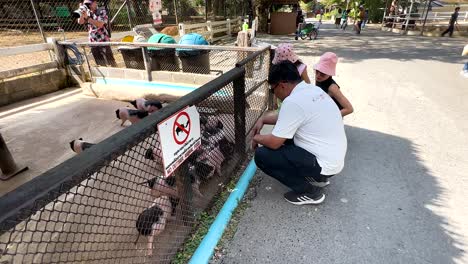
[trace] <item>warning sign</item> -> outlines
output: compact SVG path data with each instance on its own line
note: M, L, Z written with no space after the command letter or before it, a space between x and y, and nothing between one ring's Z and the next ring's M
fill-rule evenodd
M201 145L200 128L200 121L199 114L195 106L191 106L184 109L158 124L158 128L162 150L163 162L166 177L170 175Z

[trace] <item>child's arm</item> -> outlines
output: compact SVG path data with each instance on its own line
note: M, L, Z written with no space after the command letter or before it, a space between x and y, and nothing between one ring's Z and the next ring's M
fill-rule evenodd
M307 73L307 69L303 69L305 70L303 71L301 76L303 80L304 81L309 84L312 82L310 80Z
M352 113L354 110L352 105L349 100L345 97L336 84L332 84L329 88L329 95L337 100L339 103L343 108L342 110L341 108L341 114L343 117L347 115Z

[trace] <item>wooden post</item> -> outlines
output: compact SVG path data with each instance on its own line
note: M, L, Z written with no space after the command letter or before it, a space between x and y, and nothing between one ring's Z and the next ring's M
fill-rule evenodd
M0 176L0 180L7 180L11 178L28 169L28 167L21 167L17 166L0 132L0 168L2 173Z
M186 34L185 31L185 27L183 23L180 23L179 26L179 36L181 37Z
M213 41L213 36L214 36L213 32L213 28L212 23L211 21L207 21L206 23L207 25L207 29L209 33L209 42L212 43Z
M237 46L242 47L250 47L251 45L251 41L249 31L239 31L238 33L237 42ZM246 77L250 77L249 78L253 76L253 71L254 67L253 66L253 62L249 62L245 67L246 67ZM240 61L246 58L249 54L247 51L239 51L238 54L238 61Z
M233 80L234 98L234 106L235 140L236 144L235 147L236 151L241 159L246 155L246 108L245 85L245 73L240 78Z
M232 33L231 24L231 20L229 19L225 20L227 21L227 34L230 38Z

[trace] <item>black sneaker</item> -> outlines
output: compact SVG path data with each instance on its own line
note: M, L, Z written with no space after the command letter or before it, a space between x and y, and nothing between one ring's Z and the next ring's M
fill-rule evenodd
M292 191L291 191L284 194L284 198L289 202L296 205L317 204L319 204L323 202L325 198L325 194L320 194L304 193L298 194Z
M305 177L305 178L309 183L310 184L314 186L322 188L328 186L330 183L328 179L325 179L325 181L317 181L312 177Z

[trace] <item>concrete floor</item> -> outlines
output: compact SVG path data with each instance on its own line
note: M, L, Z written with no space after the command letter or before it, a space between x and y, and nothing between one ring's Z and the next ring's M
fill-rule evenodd
M468 125L467 112L468 80L459 74L465 60L460 56L467 39L433 38L402 36L377 30L364 30L360 36L334 29L332 25L323 25L317 41L294 41L292 36L264 37L264 41L272 43L293 42L298 54L309 67L309 76L314 76L312 66L325 51L333 51L340 57L336 79L356 110L345 119L348 142L348 151L344 170L332 179L331 184L326 190L327 199L320 206L295 206L284 201L282 195L287 189L261 172L255 177L264 177L250 208L246 210L233 239L226 247L227 253L220 262L228 264L239 263L468 263L468 201L466 191L468 187Z
M0 109L0 131L17 163L28 166L29 170L7 181L0 181L0 197L35 177L75 155L71 150L68 143L72 140L81 137L90 142L99 142L122 129L121 125L116 120L114 111L119 107L127 105L125 102L102 100L81 95L81 89L66 89L55 93L11 105Z

